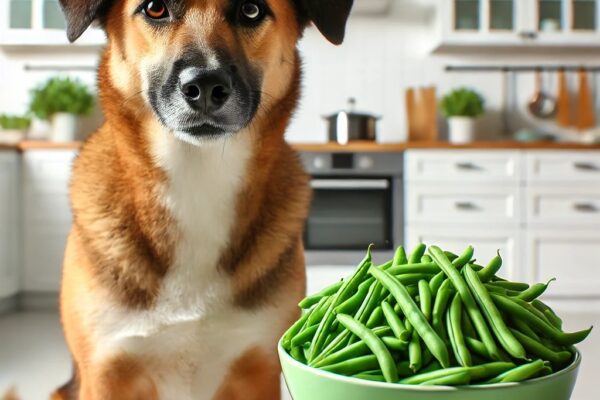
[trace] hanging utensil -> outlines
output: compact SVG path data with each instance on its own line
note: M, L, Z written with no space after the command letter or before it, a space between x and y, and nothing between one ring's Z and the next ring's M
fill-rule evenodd
M557 111L557 124L562 127L568 127L572 125L571 114L571 103L568 85L565 70L561 69L558 73L558 81L559 83L558 88Z
M579 87L578 110L577 128L581 131L590 129L596 125L596 121L592 96L589 85L588 76L588 72L582 68L579 72Z
M535 73L535 92L528 104L529 111L535 117L543 119L552 118L556 112L556 100L544 91L543 84L543 77L541 69L537 69Z

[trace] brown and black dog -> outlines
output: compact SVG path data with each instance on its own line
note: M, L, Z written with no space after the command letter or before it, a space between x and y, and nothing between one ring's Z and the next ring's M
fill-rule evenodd
M333 43L341 44L353 0L60 0L67 19L69 40L74 41L96 20L107 32L108 42L99 69L99 92L106 120L103 126L87 140L74 166L70 193L74 219L66 250L61 295L61 312L65 335L76 366L73 380L54 394L55 399L107 400L160 399L270 400L279 398L279 369L275 341L297 316L296 305L305 287L302 233L310 199L308 182L296 155L284 141L284 132L298 100L301 71L296 44L310 21Z

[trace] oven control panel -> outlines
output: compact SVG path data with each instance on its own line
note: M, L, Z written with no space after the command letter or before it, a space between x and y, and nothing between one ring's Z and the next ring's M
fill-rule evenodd
M304 166L308 173L315 174L320 174L343 175L350 174L354 176L359 175L378 175L401 176L403 169L403 157L402 153L331 153L309 152L302 152L301 156Z

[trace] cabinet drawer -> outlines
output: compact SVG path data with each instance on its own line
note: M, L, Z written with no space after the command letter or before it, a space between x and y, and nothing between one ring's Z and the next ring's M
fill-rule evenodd
M406 155L406 176L409 181L415 181L446 182L450 181L481 182L499 181L506 182L518 182L521 178L520 162L521 158L519 151L508 151L442 150L428 151L416 150L409 150Z
M583 182L600 182L600 151L554 152L533 151L527 153L526 160L528 178L532 183L539 182L562 182L566 183Z
M591 188L569 187L543 186L545 187L531 187L527 189L527 218L530 223L548 224L589 225L600 225L600 188L590 187Z
M530 229L527 240L528 248L527 255L529 259L526 265L530 266L529 275L522 277L528 281L542 282L554 278L558 279L547 292L547 297L600 297L600 272L596 260L600 259L600 233L595 229Z
M492 222L497 223L510 223L515 224L519 222L520 188L511 186L489 187L473 186L408 185L407 193L406 220L411 221L435 222L472 223Z
M65 187L70 178L72 163L76 154L74 151L53 151L49 152L43 151L31 151L23 153L24 175L25 185L33 185L39 189L46 187L52 189L57 187L61 189Z
M424 243L428 245L438 245L445 249L459 254L469 245L474 246L478 263L485 265L494 257L499 249L503 261L503 265L500 275L506 278L513 279L520 263L519 256L523 250L519 247L521 242L519 229L497 229L479 228L461 229L455 226L423 224L409 223L406 228L407 249L411 249L419 243Z

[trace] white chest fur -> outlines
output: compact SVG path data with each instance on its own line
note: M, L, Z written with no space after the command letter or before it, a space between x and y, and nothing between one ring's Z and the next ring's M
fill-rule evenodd
M272 325L281 319L280 314L272 309L248 312L231 307L229 285L226 277L216 269L221 252L228 243L230 230L235 221L236 199L245 177L252 147L250 134L238 135L223 141L194 146L181 142L168 135L154 146L157 163L167 172L168 183L162 196L180 231L176 246L175 261L164 280L157 303L151 310L132 311L113 304L94 305L97 309L94 323L98 346L95 357L102 359L121 352L133 353L148 358L162 399L210 399L222 381L229 365L249 347L273 342Z

